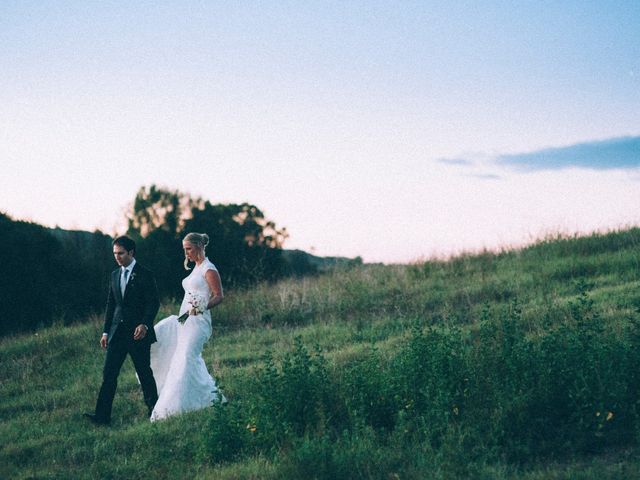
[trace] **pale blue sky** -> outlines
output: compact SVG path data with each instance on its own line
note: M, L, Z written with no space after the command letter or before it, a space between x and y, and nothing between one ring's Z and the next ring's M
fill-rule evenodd
M253 202L292 235L286 247L312 249L319 255L360 255L369 261L403 261L467 249L521 244L552 231L587 231L640 223L640 27L640 2L187 2L4 2L0 6L0 211L48 225L112 231L122 223L122 212L140 186L155 183L199 195L215 202ZM615 144L629 139L628 161L605 165L598 146ZM564 168L513 168L514 161L541 160ZM581 151L584 144L590 159L567 163L567 152Z

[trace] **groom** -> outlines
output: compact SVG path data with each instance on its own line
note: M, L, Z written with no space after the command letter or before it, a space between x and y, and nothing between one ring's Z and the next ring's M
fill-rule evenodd
M120 236L113 241L113 253L116 261L120 267L112 272L106 309L103 333L100 342L102 348L107 350L103 373L103 381L98 397L95 413L84 413L94 424L105 425L110 424L113 399L115 394L119 372L128 353L131 357L141 385L145 401L150 415L158 397L156 385L150 365L150 346L156 339L153 323L159 308L159 299L155 280L151 271L136 262L135 255L136 246L133 240L125 236Z

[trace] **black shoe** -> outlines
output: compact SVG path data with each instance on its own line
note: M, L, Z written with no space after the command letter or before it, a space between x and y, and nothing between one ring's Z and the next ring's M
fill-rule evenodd
M94 414L92 413L83 413L83 416L89 419L93 424L103 426L107 426L111 423L108 421L106 421L99 418Z

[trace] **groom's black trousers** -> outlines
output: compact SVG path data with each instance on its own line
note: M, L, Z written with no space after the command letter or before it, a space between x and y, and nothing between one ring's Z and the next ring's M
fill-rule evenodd
M129 332L122 324L116 331L113 338L109 340L103 372L103 382L98 397L95 413L98 420L106 422L110 421L113 400L116 392L118 375L128 353L131 357L143 391L144 399L150 414L158 398L156 385L150 365L150 342L143 340L133 341L133 331Z

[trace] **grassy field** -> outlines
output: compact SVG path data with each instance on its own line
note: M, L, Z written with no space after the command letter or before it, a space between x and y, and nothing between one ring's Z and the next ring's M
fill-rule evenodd
M214 334L202 355L229 399L228 404L150 424L145 417L145 406L129 360L121 372L111 428L93 428L80 415L94 406L104 357L98 343L102 323L97 316L80 325L58 326L0 340L0 478L236 478L497 478L550 479L640 478L640 459L637 444L640 434L640 228L578 238L551 238L521 250L463 255L449 260L398 266L366 265L313 278L288 280L243 291L228 292L224 303L214 311ZM174 313L178 306L164 304L158 318Z

